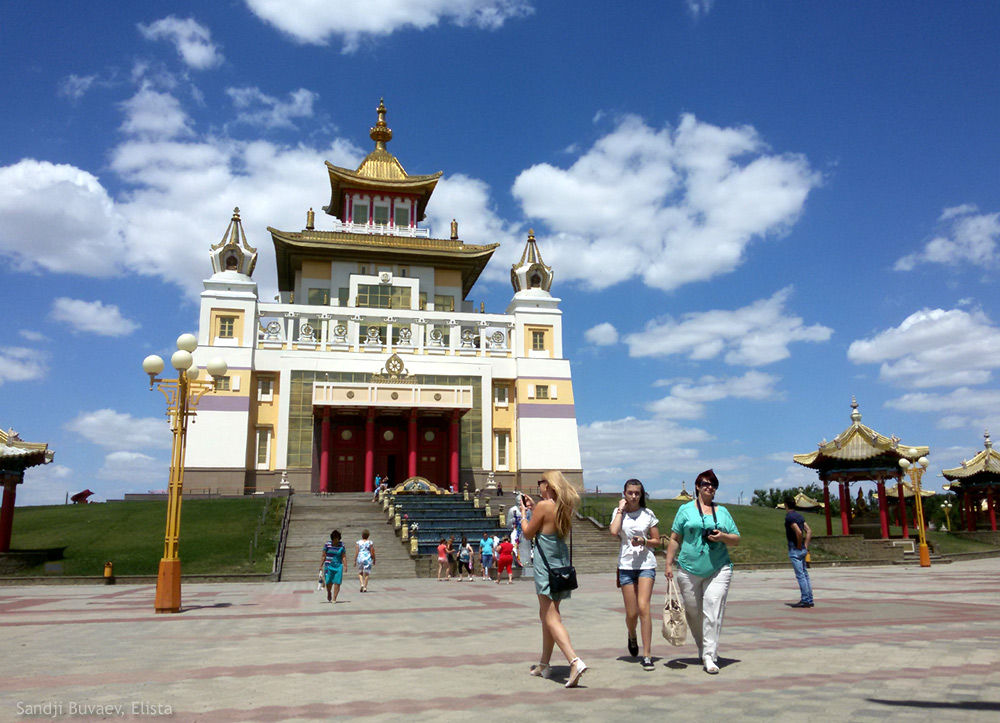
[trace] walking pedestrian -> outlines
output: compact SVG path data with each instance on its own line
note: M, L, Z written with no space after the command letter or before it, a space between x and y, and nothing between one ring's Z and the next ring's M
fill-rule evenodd
M676 572L677 582L684 603L687 625L698 648L699 659L703 662L705 671L710 674L718 674L718 642L722 627L727 596L732 574L732 566L727 547L739 545L740 537L736 523L726 509L715 504L714 499L719 485L718 476L710 469L699 474L695 483L695 499L681 506L674 519L666 556L666 575L668 579L674 578L674 563L679 564Z
M530 675L547 678L551 675L550 659L556 644L569 662L569 676L564 687L576 687L588 666L576 653L572 646L569 635L561 619L560 602L571 597L571 591L554 592L549 587L549 569L570 566L570 554L564 539L571 533L572 515L579 501L579 494L559 471L550 471L543 474L537 486L541 499L536 505L528 495L524 499L524 519L522 531L526 538L534 541L540 553L534 565L534 579L542 631L542 647L539 663L528 670Z
M797 511L794 495L788 494L785 498L785 507L787 511L784 522L789 557L800 589L800 600L788 606L795 608L814 608L814 602L809 573L807 567L806 559L812 535L811 529L801 513Z
M654 549L660 545L659 522L655 514L646 507L646 496L643 484L637 479L629 479L624 485L622 498L613 512L609 528L610 535L620 538L620 547L617 568L617 582L623 596L627 631L627 650L632 657L638 657L637 624L641 627L643 654L641 663L644 670L651 671L655 669L651 657L652 626L651 601L657 566Z
M463 569L468 573L468 581L473 581L472 566L474 558L473 548L465 536L463 536L459 548L459 552L458 556L459 560L458 579L462 580L462 573Z
M482 568L482 579L487 581L490 577L490 570L493 560L493 539L484 532L479 543Z
M360 586L360 592L367 592L369 579L373 567L375 563L375 548L373 543L369 538L370 533L368 529L362 530L362 539L356 542L356 564L358 571Z
M512 584L512 576L513 554L514 547L510 540L510 536L505 534L497 549L497 556L496 560L497 568L497 584L501 584L501 574L506 570L508 578L508 584Z
M321 569L327 592L327 601L336 604L341 587L346 554L345 548L341 541L341 533L337 530L333 530L330 535L330 540L325 543L322 552Z
M450 567L448 562L447 549L447 545L445 538L441 537L437 546L438 562L437 580L442 582L442 572L446 572L448 581L451 577Z

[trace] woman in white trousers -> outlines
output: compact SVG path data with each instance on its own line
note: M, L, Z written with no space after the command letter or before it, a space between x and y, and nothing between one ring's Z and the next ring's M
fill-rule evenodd
M695 499L679 508L673 523L666 556L666 575L669 580L675 576L674 564L677 563L676 580L684 603L687 622L706 673L718 674L718 642L722 627L727 596L732 574L732 565L728 552L728 547L738 545L741 538L734 520L726 509L715 504L714 499L719 483L715 473L710 469L698 475L695 484L696 490Z

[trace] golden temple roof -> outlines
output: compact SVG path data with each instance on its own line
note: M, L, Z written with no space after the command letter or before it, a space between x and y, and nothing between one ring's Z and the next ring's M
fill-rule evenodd
M987 430L984 434L984 449L976 454L971 460L963 461L960 467L942 470L942 475L950 481L956 481L960 484L961 480L980 475L987 477L995 476L1000 478L1000 453L993 449L990 435Z
M25 468L52 462L54 458L54 452L48 449L47 443L32 443L22 441L17 433L12 429L5 431L0 428L0 469L6 472L11 471L22 472Z
M346 189L352 189L375 192L406 193L417 197L417 221L424 220L426 204L443 172L425 175L409 175L395 156L386 150L386 144L392 137L392 132L386 123L386 109L381 99L377 109L378 117L376 125L370 129L370 136L375 143L375 149L364 159L356 170L345 169L326 162L331 184L331 202L324 209L328 214L346 221L343 217L343 194Z
M851 425L829 442L825 440L819 443L817 450L809 453L793 455L793 461L804 466L816 469L823 469L831 467L842 467L854 462L876 461L883 462L877 458L894 458L896 462L902 458L918 458L929 453L929 446L919 446L903 445L898 437L887 437L861 423L861 417L856 400L852 398Z

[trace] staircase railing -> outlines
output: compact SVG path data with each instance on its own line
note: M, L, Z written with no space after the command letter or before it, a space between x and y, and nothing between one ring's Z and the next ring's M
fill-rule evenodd
M288 532L290 520L290 516L294 498L290 494L287 498L279 539L279 544L272 570L275 581L280 581L283 567Z

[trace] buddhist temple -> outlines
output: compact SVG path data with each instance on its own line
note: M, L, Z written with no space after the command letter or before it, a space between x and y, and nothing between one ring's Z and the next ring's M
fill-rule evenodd
M508 489L532 487L541 471L560 468L573 483L583 486L570 364L563 350L561 301L552 295L553 269L543 262L539 241L529 231L521 258L511 269L512 296L504 313L488 312L468 296L499 244L465 242L454 219L440 235L420 223L442 172L412 176L386 147L393 137L382 101L369 134L375 147L355 170L325 164L330 196L317 223L316 204L303 203L304 228L296 231L267 227L275 250L279 296L273 301L261 299L252 276L258 254L247 238L239 208L233 214L222 239L210 249L213 275L203 283L196 364L222 355L230 370L201 401L196 422L188 430L184 488L249 494L279 487L283 472L295 490L319 492L372 491L375 475L394 485L416 476L449 490L484 487L493 479Z
M0 481L3 487L2 508L0 508L0 553L9 552L12 533L12 524L15 507L17 485L22 484L25 470L30 467L51 463L54 457L54 452L48 449L48 445L44 443L34 443L24 442L12 428L6 431L0 430Z
M996 496L1000 483L1000 454L993 447L989 433L987 430L984 434L984 448L970 460L963 461L959 467L943 470L942 474L950 483L950 490L956 494L966 530L972 532L978 529L978 518L985 507L990 531L997 531L996 514Z
M816 470L823 485L826 534L833 535L829 491L830 482L837 483L841 520L841 535L851 534L851 501L850 484L865 481L875 481L877 490L879 528L882 539L889 538L889 521L886 482L892 480L896 481L900 519L906 536L905 496L902 488L903 482L899 459L928 455L929 446L903 445L897 436L886 437L860 422L862 417L856 400L852 398L851 425L829 442L821 440L816 451L792 456L794 462Z

